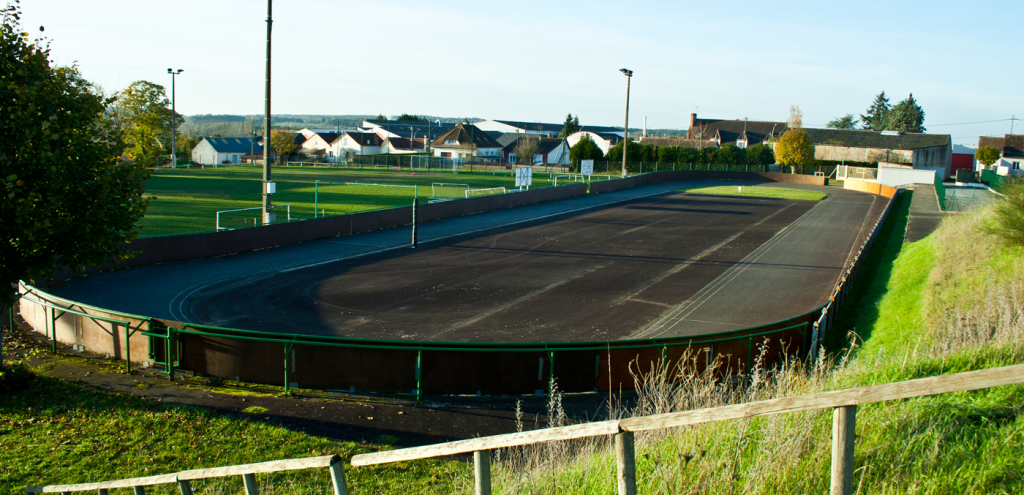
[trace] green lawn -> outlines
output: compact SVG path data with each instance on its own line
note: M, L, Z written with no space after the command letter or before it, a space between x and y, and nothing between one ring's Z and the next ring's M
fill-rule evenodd
M257 409L248 417L224 415L189 407L163 405L131 396L108 393L53 378L36 377L30 389L11 395L0 395L0 493L21 493L26 485L92 482L170 473L189 469L334 454L347 458L377 449L360 443L337 442L267 424ZM453 493L472 481L471 466L455 462L430 460L367 468L346 468L351 493ZM256 476L262 494L333 493L327 469L314 469ZM238 476L195 482L196 493L230 494L243 491ZM177 485L161 485L145 489L148 494L179 494Z
M501 187L512 190L515 182L509 171L500 176L487 172L467 172L453 173L400 171L281 167L274 169L272 177L277 184L277 191L272 200L279 205L291 204L291 218L309 218L314 216L314 206L318 214L335 215L356 211L410 205L415 191L410 188L388 188L365 186L320 185L320 198L316 198L315 181L353 182L411 186L417 186L421 202L432 196L432 183L453 183L467 186L447 187L444 195L449 197L462 194L459 190ZM146 216L139 221L140 235L161 235L215 230L217 211L260 207L262 170L256 167L221 167L214 169L155 170L146 185L146 196L152 198ZM250 225L261 215L259 210L222 214L222 226L235 227ZM547 174L534 173L533 188L551 185ZM286 211L283 207L278 212L278 220L286 218Z
M770 187L752 186L714 186L708 187L681 189L689 193L741 196L772 198L819 201L827 197L827 193L794 189Z

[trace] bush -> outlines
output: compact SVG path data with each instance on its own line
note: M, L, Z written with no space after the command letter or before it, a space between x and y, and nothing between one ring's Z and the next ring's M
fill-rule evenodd
M23 362L19 361L10 363L6 366L0 367L0 396L7 395L11 395L22 391L28 388L33 376Z
M1005 197L994 206L995 222L988 227L989 232L1003 240L1006 244L1016 246L1024 246L1024 180L1015 178L1008 181L1002 188Z

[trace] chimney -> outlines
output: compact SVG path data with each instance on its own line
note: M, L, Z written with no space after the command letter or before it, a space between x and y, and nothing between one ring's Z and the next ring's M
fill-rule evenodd
M695 126L696 124L695 123L697 118L697 114L695 113L691 113L691 117L690 128L696 127Z

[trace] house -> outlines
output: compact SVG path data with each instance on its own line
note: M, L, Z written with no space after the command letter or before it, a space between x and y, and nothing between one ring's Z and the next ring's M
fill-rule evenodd
M532 155L531 163L536 166L545 165L565 165L569 163L569 148L566 139L540 137L534 134L506 133L497 138L497 142L504 145L502 152L504 162L512 164L516 163L519 153L529 149Z
M319 130L308 133L299 132L307 137L300 146L300 151L305 154L315 156L322 156L331 162L337 161L339 155L337 151L332 145L341 135L340 133Z
M330 149L337 157L346 158L357 155L378 154L382 152L383 138L375 132L351 131L343 131L331 144Z
M699 119L696 113L692 113L690 126L685 139L690 140L690 147L706 147L710 145L720 147L726 144L732 144L740 148L745 148L758 144L762 144L782 135L788 127L786 122L735 120ZM703 145L692 145L701 140Z
M503 120L485 120L475 124L479 129L490 132L511 133L536 134L544 135L546 137L556 137L563 131L564 124L542 123L526 122ZM581 126L581 131L588 131L596 133L605 133L618 134L620 138L624 136L622 128L597 126Z
M568 136L566 140L569 147L575 146L585 135L589 136L602 151L606 156L611 148L624 139L621 133L610 133L587 131L579 131Z
M383 138L391 137L414 138L418 137L424 138L429 136L432 141L435 137L454 129L455 124L449 123L445 123L402 121L380 120L373 119L371 120L364 120L360 129L366 132L375 132Z
M382 153L395 154L399 154L422 153L426 152L426 138L420 138L388 137L383 140L381 147Z
M946 134L904 133L893 131L883 131L840 129L818 129L804 128L815 147L815 158L819 160L871 162L879 162L880 167L888 166L935 170L943 180L950 178L952 159L952 149L951 136Z
M1001 150L1000 159L991 166L992 171L1000 175L1024 175L1024 135L1012 134L1007 134L1003 137L980 137L978 147L992 147Z
M960 145L954 144L952 150L951 171L951 175L955 177L957 171L963 170L968 171L976 171L976 164L975 155L977 147L965 145Z
M205 165L240 164L247 155L254 154L259 155L261 160L263 151L262 138L258 138L254 141L251 137L202 137L192 151L191 160L196 163Z
M451 130L441 135L432 142L433 156L447 158L457 158L498 162L502 160L502 151L504 147L488 134L471 124L458 124Z
M691 139L676 137L645 137L638 140L638 144L647 145L658 147L687 147L700 149L707 147L719 147L715 141L695 139Z

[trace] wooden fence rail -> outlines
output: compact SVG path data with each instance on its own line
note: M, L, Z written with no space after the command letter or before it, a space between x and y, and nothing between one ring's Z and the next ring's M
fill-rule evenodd
M1011 366L877 385L688 411L590 423L471 439L426 446L356 455L351 460L351 466L365 466L468 453L474 454L475 492L482 495L491 494L490 451L495 449L608 435L613 437L616 452L618 494L634 495L636 491L634 436L636 432L784 413L833 408L831 494L848 495L852 490L856 409L859 405L1012 385L1024 384L1024 365ZM133 488L136 494L144 494L146 486L177 483L182 495L192 495L191 480L241 475L247 495L257 495L254 474L313 468L329 467L335 495L348 495L345 475L340 456L326 456L184 471L170 474L95 483L64 485L30 486L25 489L25 493L63 493L94 491L102 495L115 488Z
M257 495L258 491L255 478L255 474L315 468L329 468L335 495L348 495L348 490L341 458L336 455L285 460L279 460L259 463L183 471L175 473L146 477L134 478L103 482L63 485L30 486L25 488L25 493L67 493L87 491L95 491L101 495L107 495L111 489L124 488L133 488L136 495L144 495L146 486L177 483L182 495L192 495L191 481L204 479L233 476L241 476L246 495Z
M626 495L636 494L636 482L633 437L634 432L694 425L705 423L791 412L833 408L833 426L832 495L851 494L856 406L865 404L989 388L999 386L1024 384L1024 365L1012 366L862 387L696 410L607 421L458 441L434 445L356 455L351 460L352 466L365 466L474 452L477 494L490 494L490 479L489 462L483 466L480 459L489 459L489 450L554 441L578 439L606 435L614 435L617 458L618 494Z

